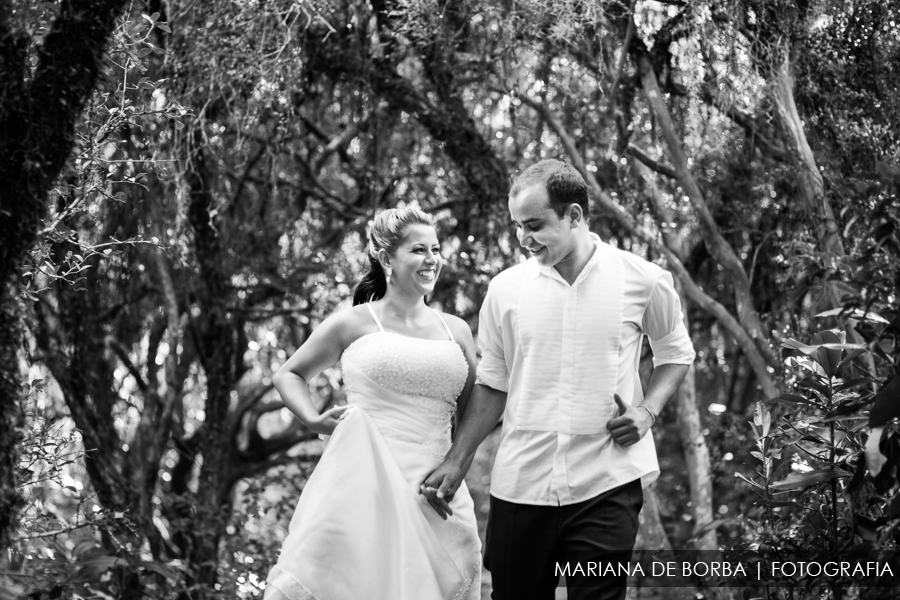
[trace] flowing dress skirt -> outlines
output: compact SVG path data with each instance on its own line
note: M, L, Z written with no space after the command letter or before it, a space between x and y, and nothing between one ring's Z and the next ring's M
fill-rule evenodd
M269 573L265 600L473 600L480 597L480 543L474 518L474 505L464 483L451 504L454 515L443 521L418 492L419 484L442 461L438 453L423 451L423 444L384 436L364 409L352 405L337 427L300 498L276 567Z

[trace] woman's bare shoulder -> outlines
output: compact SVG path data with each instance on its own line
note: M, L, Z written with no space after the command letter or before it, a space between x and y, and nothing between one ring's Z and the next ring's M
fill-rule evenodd
M377 328L368 309L363 304L337 310L328 316L316 329L316 333L330 337L338 341L341 347L346 347L369 329L369 325Z
M466 321L459 317L448 313L441 313L454 338L461 343L471 343L472 339L472 333L471 329Z
M367 307L362 304L336 311L325 320L319 328L325 328L324 334L336 336L339 340L342 348L346 348L361 336L379 329Z

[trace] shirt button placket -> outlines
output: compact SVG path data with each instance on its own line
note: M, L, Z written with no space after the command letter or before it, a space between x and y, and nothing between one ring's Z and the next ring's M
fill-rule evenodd
M566 456L571 440L572 414L576 360L575 351L575 339L577 323L577 286L567 286L563 311L562 327L561 366L559 375L558 425L557 448L554 458L553 475L553 486L558 503L566 503L570 502L569 486L566 463Z

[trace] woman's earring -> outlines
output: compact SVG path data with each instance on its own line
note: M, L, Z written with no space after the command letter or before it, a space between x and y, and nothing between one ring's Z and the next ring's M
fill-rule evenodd
M390 281L392 273L392 268L388 265L385 269L386 281Z

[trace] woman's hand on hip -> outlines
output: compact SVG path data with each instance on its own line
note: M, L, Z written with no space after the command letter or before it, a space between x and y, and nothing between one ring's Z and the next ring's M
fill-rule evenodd
M339 405L331 408L322 413L313 421L309 423L309 428L315 433L321 435L332 435L338 423L349 408L350 405Z

